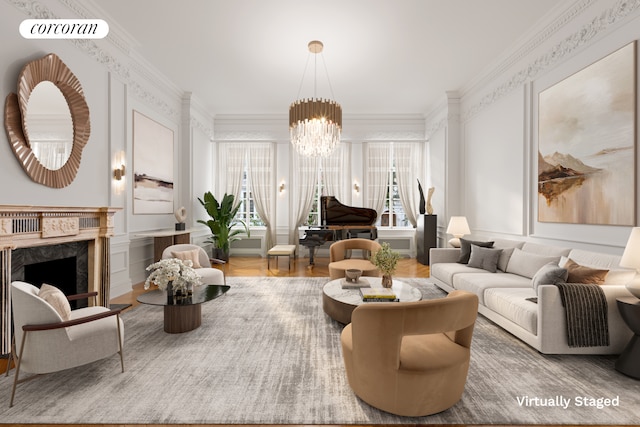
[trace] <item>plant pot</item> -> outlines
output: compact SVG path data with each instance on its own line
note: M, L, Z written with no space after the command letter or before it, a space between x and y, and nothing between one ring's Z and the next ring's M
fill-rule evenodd
M212 251L212 257L219 260L228 261L229 259L229 253L225 251L221 248L213 248Z
M383 274L381 281L382 286L385 288L391 288L392 286L392 276L388 274Z

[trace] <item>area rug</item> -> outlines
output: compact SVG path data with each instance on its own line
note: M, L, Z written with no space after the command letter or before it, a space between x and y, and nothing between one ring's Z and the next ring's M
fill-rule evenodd
M472 361L465 392L461 401L447 411L427 417L411 418L395 416L371 407L357 398L348 386L344 371L339 338L343 326L328 317L321 308L321 288L328 278L293 278L229 277L230 291L222 297L203 305L202 327L190 332L176 335L163 333L163 308L142 305L124 313L125 331L125 373L121 373L117 356L85 366L41 377L18 386L15 407L8 406L13 374L0 378L0 423L97 423L126 424L142 423L305 424L634 424L640 421L639 382L619 374L614 368L615 357L583 356L543 356L482 317L478 318L472 348ZM420 289L425 298L441 298L445 294L425 279L401 279Z

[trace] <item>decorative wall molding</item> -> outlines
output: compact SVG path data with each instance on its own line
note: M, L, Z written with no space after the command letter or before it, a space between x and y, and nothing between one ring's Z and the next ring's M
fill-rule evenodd
M147 105L175 121L179 121L180 113L176 105L180 105L177 99L174 106L149 91L132 76L132 68L141 75L151 84L159 88L166 88L168 82L157 77L156 73L149 71L149 67L140 64L132 58L128 57L129 65L125 64L109 52L99 46L92 39L71 39L69 41L88 56L106 68L117 76L129 87L129 93ZM56 14L36 0L5 0L30 18L47 19L61 19ZM82 17L91 17L89 13L79 5L76 0L58 0L72 11ZM121 49L123 41L115 35L110 35L106 38L111 42L116 41L114 45L125 52L129 49ZM175 88L173 96L179 91Z
M500 85L494 88L492 92L485 95L479 101L465 110L462 115L462 120L467 121L514 90L521 88L526 83L532 80L542 72L574 52L614 26L621 22L640 8L640 0L620 0L612 7L604 11L571 35L558 42L544 54L538 57L524 68L514 74ZM565 24L576 16L590 4L590 0L585 0L580 6L572 9L565 14L562 19L557 20L554 24ZM550 37L555 31L550 30L547 32L543 32L537 42L529 46L534 47L543 41L543 36ZM527 51L523 50L523 54Z

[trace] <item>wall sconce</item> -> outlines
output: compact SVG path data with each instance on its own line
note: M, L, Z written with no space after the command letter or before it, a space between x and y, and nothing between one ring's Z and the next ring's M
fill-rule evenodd
M354 184L354 189L356 193L359 193L360 189L359 185L356 181Z
M114 171L114 179L120 181L125 175L125 167L123 163L119 168L115 168Z
M279 187L279 192L282 193L285 189L285 184L286 183L282 182Z

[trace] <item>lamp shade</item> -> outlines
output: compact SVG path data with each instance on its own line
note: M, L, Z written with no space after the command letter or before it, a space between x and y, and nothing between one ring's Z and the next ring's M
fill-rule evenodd
M633 227L629 237L623 254L620 262L620 266L629 268L640 269L640 227Z
M634 227L631 232L620 262L620 266L635 269L637 273L640 268L640 227ZM630 282L626 284L626 287L635 297L640 298L640 276L636 273L634 279Z
M461 237L464 235L471 233L467 220L465 216L451 216L446 233L451 234L456 237Z

